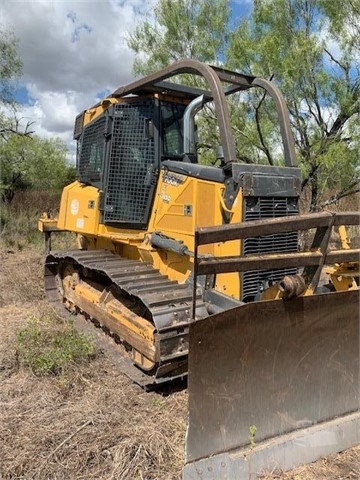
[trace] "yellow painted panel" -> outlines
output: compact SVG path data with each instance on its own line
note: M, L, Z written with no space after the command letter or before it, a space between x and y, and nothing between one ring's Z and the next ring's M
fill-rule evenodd
M217 275L215 288L219 291L234 298L239 299L240 295L240 275L237 273L227 273L218 275ZM232 241L214 244L214 256L229 256L240 255L241 249L241 240ZM242 203L243 199L242 194L242 190L240 189L231 210L232 210L230 222L232 224L241 222L242 216Z
M61 199L58 226L59 228L83 234L93 234L97 233L100 218L100 214L98 206L99 198L99 190L94 187L84 185L76 181L64 189Z
M200 181L198 186L197 195L196 222L196 226L199 227L215 225L219 223L220 219L218 215L219 211L219 203L217 200L217 192L220 187L218 184L208 182Z
M158 230L170 236L175 236L178 240L183 236L188 237L192 246L188 248L193 248L193 239L196 226L204 226L222 224L221 207L219 199L224 185L190 177L183 176L183 181L179 180L178 183L172 184L166 183L163 175L160 179L156 195L153 214L149 224L150 230Z
M190 250L194 250L194 233L197 226L222 225L225 205L222 200L224 185L217 183L179 175L174 177L177 181L170 182L168 177L162 175L160 177L148 230L143 231L126 229L119 229L114 226L100 225L99 198L99 190L94 187L85 185L75 182L64 189L62 196L58 227L62 229L73 231L82 237L87 242L88 248L105 248L113 251L124 257L135 259L143 258L150 262L164 274L168 275L170 279L182 282L186 280L192 269L193 258L149 247L144 241L147 234L156 231L182 242ZM239 255L241 246L240 241L231 241L201 247L199 254L207 253L217 256ZM217 276L216 289L238 299L240 289L239 274L227 274ZM242 195L240 191L232 209L229 213L230 223L241 222Z

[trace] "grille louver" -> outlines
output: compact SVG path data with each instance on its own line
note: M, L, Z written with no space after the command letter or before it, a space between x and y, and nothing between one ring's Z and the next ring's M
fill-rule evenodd
M258 220L268 218L276 218L298 214L297 202L295 198L253 197L247 197L244 203L244 221ZM243 255L250 255L283 252L292 252L297 251L298 243L298 237L297 232L291 232L255 238L248 238L243 243ZM258 271L244 272L241 277L241 282L242 290L241 295L243 302L252 301L261 290L270 284L278 282L286 275L293 275L297 273L296 268L284 268L270 271L262 270Z

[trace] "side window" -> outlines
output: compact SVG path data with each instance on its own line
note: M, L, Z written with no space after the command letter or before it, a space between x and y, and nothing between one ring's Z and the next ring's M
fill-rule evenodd
M162 156L171 158L181 156L183 153L183 114L186 107L185 105L162 102L161 105L161 127L162 149Z
M85 127L82 138L81 147L78 165L78 173L81 181L97 185L101 182L102 178L105 144L105 132L106 118L103 116L96 120L92 123Z

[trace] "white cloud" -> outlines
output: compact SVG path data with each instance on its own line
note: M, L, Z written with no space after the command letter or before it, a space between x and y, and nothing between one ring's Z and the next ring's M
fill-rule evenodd
M11 29L19 41L19 53L23 61L23 76L21 81L35 102L32 106L23 106L22 117L36 122L34 126L36 133L45 137L59 136L69 143L72 137L73 124L76 115L97 101L99 92L112 91L132 80L133 52L128 48L126 39L135 26L141 14L151 9L155 1L141 0L71 0L1 0L0 5L0 24Z

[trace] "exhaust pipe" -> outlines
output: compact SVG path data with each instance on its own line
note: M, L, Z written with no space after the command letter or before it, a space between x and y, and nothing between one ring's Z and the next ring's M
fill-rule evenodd
M184 136L183 143L183 151L185 155L196 155L195 134L195 123L194 119L196 114L202 109L205 103L205 96L201 95L193 100L186 108L184 112L183 121L183 132Z

